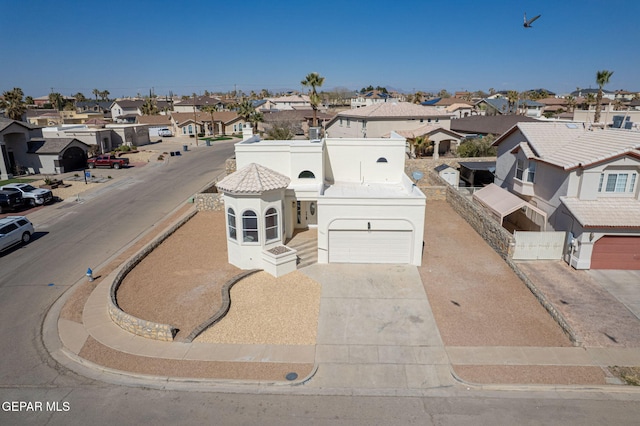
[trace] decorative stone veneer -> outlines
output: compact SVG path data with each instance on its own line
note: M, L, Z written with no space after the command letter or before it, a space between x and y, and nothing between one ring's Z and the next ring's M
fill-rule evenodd
M233 173L237 170L236 163L236 159L234 158L230 158L225 161L225 169L226 175L229 175Z
M220 211L224 210L223 193L200 193L193 197L194 201L197 211Z
M108 303L108 310L111 320L126 331L150 339L165 341L172 341L179 330L168 324L162 324L140 319L121 310L118 305L117 300L117 290L128 273L165 240L195 215L197 210L193 209L179 221L141 250L124 264L118 272L110 288L110 297Z

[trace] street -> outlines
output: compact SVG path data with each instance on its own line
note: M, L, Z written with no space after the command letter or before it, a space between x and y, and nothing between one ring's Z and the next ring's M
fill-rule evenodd
M128 176L75 201L58 203L36 212L30 217L36 228L36 238L28 245L11 251L0 258L0 338L3 342L0 372L0 424L50 424L54 425L95 424L276 424L280 425L319 424L490 424L495 425L532 424L636 424L640 413L640 393L606 393L598 391L559 391L551 388L508 391L469 389L463 386L428 390L424 396L378 396L374 394L313 394L305 387L265 387L258 392L237 393L224 387L190 387L189 381L166 391L162 382L153 387L136 387L131 380L123 380L122 384L86 378L59 365L49 356L42 342L44 316L54 302L75 283L83 279L88 266L99 273L100 266L182 204L198 190L224 172L224 161L233 154L233 143L223 142L210 147L201 147L180 157L172 158L165 164L110 171L109 173Z

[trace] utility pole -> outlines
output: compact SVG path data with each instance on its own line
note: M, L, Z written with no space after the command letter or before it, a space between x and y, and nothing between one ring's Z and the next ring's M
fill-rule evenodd
M194 128L195 132L196 146L198 146L198 140L197 123L196 104L195 106L196 100L196 95L194 92L193 97L193 101L194 121Z

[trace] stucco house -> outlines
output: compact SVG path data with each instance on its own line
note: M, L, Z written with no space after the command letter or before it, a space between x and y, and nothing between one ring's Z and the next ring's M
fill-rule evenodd
M292 94L283 96L267 98L265 103L258 107L260 111L269 110L307 110L312 109L311 103L308 95L300 94Z
M448 130L450 126L452 115L438 110L432 106L423 106L405 102L384 102L365 107L343 111L334 116L326 125L326 131L331 138L379 138L393 131L412 130L427 124L435 125Z
M359 93L350 99L351 109L355 109L372 105L379 103L390 102L399 102L400 100L389 93L384 92L377 90L370 90L363 93Z
M229 262L242 269L262 268L277 276L295 269L296 252L285 245L298 229L317 228L318 263L399 263L417 265L421 264L426 197L404 173L405 139L397 135L385 139L262 140L245 127L244 139L235 145L237 171L220 181L217 186L223 193L227 221L226 230Z
M565 260L576 269L640 269L640 202L639 198L640 152L640 132L636 131L615 129L593 130L581 123L519 123L495 141L498 152L496 165L495 184L507 190L544 212L547 222L547 230L564 231L569 233L571 245L567 247Z

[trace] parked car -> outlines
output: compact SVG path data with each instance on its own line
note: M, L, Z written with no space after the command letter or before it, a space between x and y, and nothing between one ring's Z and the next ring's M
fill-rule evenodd
M21 193L19 192L8 191L0 190L0 213L4 213L5 211L10 210L14 211L20 207L24 206L24 200Z
M129 159L125 157L118 157L112 154L103 154L96 157L90 158L87 161L88 167L92 169L98 167L107 167L117 169L127 166L129 163Z
M12 184L7 184L1 187L0 190L9 191L20 194L27 204L33 207L37 205L43 205L53 201L53 193L49 190L40 188L36 188L31 185L23 183L14 183Z
M3 251L13 246L21 243L25 244L29 242L34 231L34 228L31 222L24 216L8 216L8 217L0 219L0 251Z
M171 137L173 136L172 132L168 129L162 129L158 130L158 136L163 137Z

